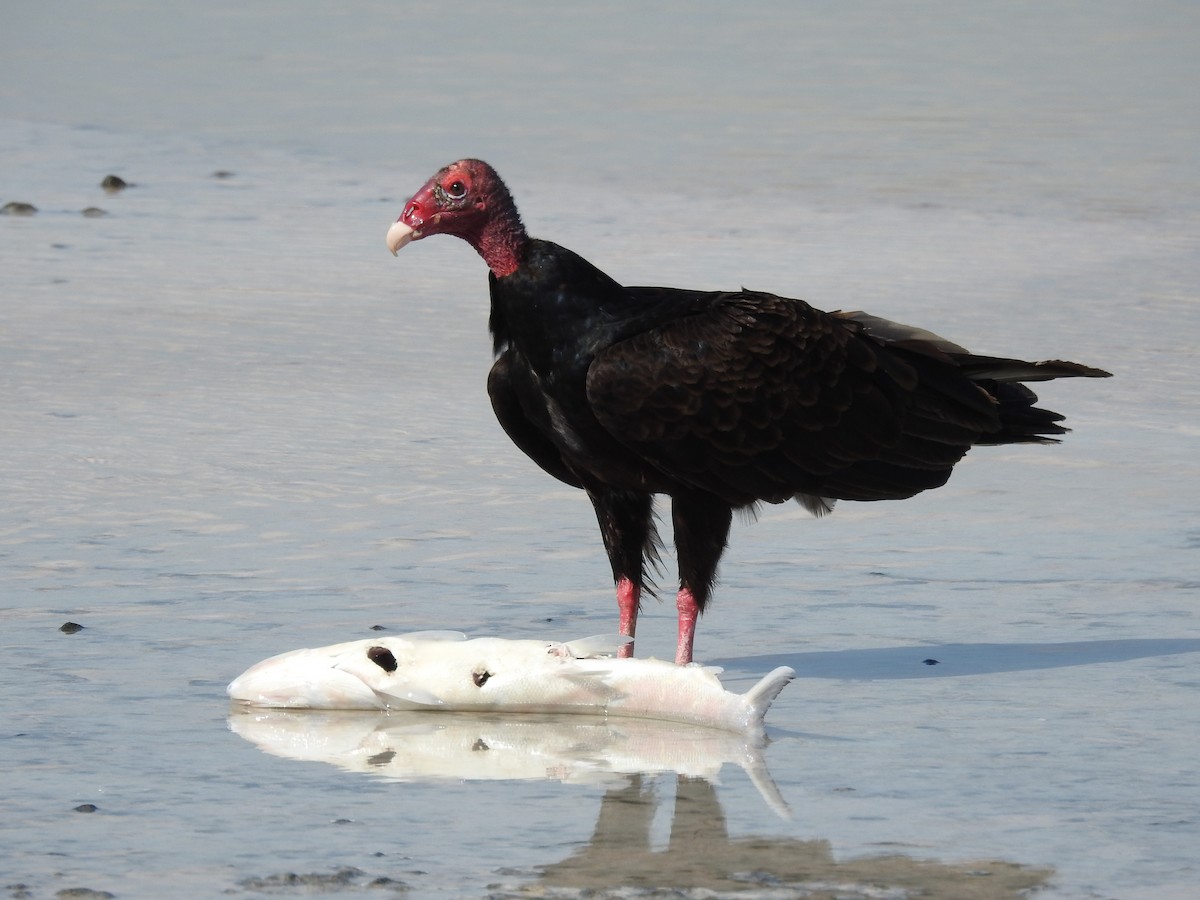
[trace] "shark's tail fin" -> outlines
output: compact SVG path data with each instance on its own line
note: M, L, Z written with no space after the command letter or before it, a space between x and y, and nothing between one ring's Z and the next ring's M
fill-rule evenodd
M761 723L770 705L786 685L792 681L796 675L795 669L785 666L781 666L768 673L748 691L743 695L750 704L754 711L756 721Z

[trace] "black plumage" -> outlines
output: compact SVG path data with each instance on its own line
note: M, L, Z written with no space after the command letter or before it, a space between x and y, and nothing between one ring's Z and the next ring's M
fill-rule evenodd
M656 557L657 538L652 512L654 494L670 495L680 588L678 662L690 662L696 617L707 604L735 509L796 499L816 514L830 511L833 501L901 499L946 483L955 465L973 445L1052 441L1065 430L1060 414L1036 407L1037 396L1022 382L1068 377L1106 377L1102 370L1062 361L1033 362L975 355L929 332L858 312L822 312L802 301L754 291L707 292L621 285L571 250L527 236L508 190L485 162L464 159L443 169L412 198L388 236L393 252L410 240L436 233L456 234L474 245L490 267L491 327L497 357L487 385L496 415L513 442L551 476L587 492L595 508L618 593L622 633L633 636L647 562Z

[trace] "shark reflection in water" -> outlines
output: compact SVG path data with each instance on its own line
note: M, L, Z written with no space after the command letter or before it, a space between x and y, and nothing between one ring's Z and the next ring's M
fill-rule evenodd
M270 754L292 759L324 762L346 770L395 781L552 780L574 784L621 785L625 775L670 773L713 781L727 762L743 769L768 805L783 818L790 813L770 775L763 754L763 742L757 733L738 733L685 724L653 720L541 714L518 715L446 713L435 716L415 711L388 713L270 709L235 706L228 720L232 731Z
M593 895L596 890L673 888L683 890L700 889L728 894L792 891L807 898L923 897L962 900L1015 900L1046 883L1053 872L996 860L948 864L896 854L837 861L828 841L775 836L730 837L715 786L726 762L742 768L773 812L786 819L791 813L767 770L762 742L745 735L676 723L634 719L602 719L534 714L518 717L492 715L348 712L236 707L229 717L229 729L269 754L291 759L324 762L345 770L397 782L496 780L543 780L605 787L595 828L587 844L563 860L503 876L512 882L496 886L493 897ZM655 849L651 831L661 803L661 775L676 780L670 838L666 848Z

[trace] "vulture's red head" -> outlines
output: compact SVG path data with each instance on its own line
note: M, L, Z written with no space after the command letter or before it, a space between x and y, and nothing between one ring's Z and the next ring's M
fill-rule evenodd
M445 166L410 198L403 211L387 232L387 244L393 255L408 242L435 234L449 234L462 238L474 247L497 275L509 275L519 264L519 259L526 237L510 193L493 168L482 160L464 159Z

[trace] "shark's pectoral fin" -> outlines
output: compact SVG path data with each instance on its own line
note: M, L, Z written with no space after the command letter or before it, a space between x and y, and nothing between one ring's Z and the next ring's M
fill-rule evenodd
M577 659L585 659L609 657L615 657L620 649L633 640L631 637L614 634L599 634L552 645L548 652L561 656L567 656Z

